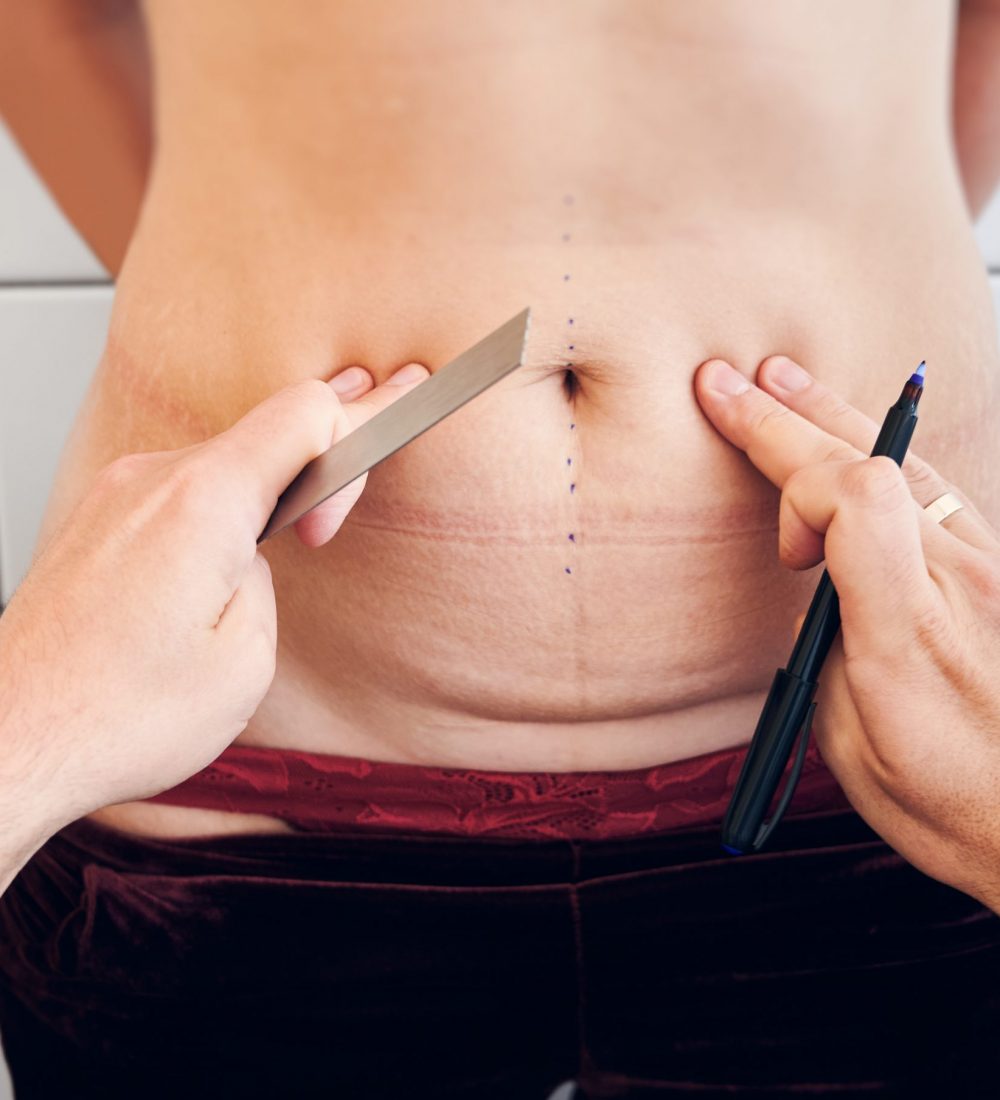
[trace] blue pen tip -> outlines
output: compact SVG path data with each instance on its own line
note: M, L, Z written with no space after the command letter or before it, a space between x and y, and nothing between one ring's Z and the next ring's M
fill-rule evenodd
M909 382L919 385L924 384L925 376L926 361L922 361L918 367L910 377Z

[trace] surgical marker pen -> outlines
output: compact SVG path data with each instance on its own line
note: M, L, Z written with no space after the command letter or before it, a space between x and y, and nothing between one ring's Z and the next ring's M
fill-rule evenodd
M760 849L784 813L797 783L806 752L815 705L814 698L822 665L840 628L839 600L828 572L824 570L786 667L777 671L751 741L723 821L722 848L736 855ZM898 400L889 410L870 455L889 457L901 465L917 422L916 410L923 391L925 365L923 361L905 384ZM763 821L798 737L801 742L785 788L769 822Z

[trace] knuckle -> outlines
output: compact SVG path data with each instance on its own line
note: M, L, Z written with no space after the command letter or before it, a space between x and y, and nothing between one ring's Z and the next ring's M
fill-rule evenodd
M901 471L893 460L885 456L876 456L851 464L844 469L843 484L845 492L862 506L887 509L897 507L904 496L910 495Z
M807 492L809 482L813 476L814 466L805 465L796 469L786 478L781 496L781 508L792 508L794 500L803 492Z
M786 567L797 570L809 568L822 559L822 536L813 531L802 517L795 503L796 496L805 490L804 484L808 479L807 468L796 471L787 479L779 503L778 544L779 559Z
M322 380L310 378L294 382L285 389L290 400L303 402L311 407L330 408L337 408L338 402L332 388Z
M224 509L228 494L226 488L228 482L225 465L215 456L211 462L199 455L175 463L164 472L163 491L170 502L180 508L185 515L197 518L211 518Z
M148 457L141 454L128 454L118 457L99 471L94 481L94 487L100 491L119 489L131 483L143 473L148 467Z
M788 568L796 568L800 563L801 555L796 540L786 524L782 522L779 527L778 544L778 551L779 561Z
M961 576L970 592L975 606L981 608L1000 609L1000 554L996 553L975 552L968 555L962 565Z
M829 424L835 433L837 424L845 422L849 424L858 416L857 411L836 392L814 382L812 396L818 416L825 424Z
M910 627L916 651L939 655L950 652L950 621L944 609L936 601L925 601L913 609L910 621Z
M903 466L903 472L906 480L914 496L919 500L926 498L927 503L948 490L949 486L933 469L920 459L913 458L905 460Z
M841 441L837 440L829 443L819 456L819 463L833 463L856 462L859 457L859 453L856 449Z
M769 399L752 402L747 413L747 426L754 435L761 434L767 434L788 420L790 413L778 403Z
M797 513L792 499L797 489L800 471L796 471L787 480L779 502L778 531L778 541L779 557L782 562L787 565L791 564L795 556L795 536Z

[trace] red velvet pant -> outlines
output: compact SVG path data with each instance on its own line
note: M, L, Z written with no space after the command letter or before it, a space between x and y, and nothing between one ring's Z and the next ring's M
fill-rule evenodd
M979 903L922 875L896 855L849 809L786 817L765 853L735 858L720 852L717 823L626 839L546 840L353 832L159 841L134 838L86 821L62 831L29 863L0 904L0 1024L19 1100L86 1097L263 1098L542 1100L566 1078L576 1078L587 1097L866 1096L947 1099L1000 1096L1000 921Z

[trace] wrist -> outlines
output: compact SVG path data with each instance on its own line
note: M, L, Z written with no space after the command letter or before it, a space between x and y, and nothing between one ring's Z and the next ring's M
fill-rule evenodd
M34 852L52 835L68 823L50 785L52 771L41 754L29 755L19 743L23 728L16 727L13 717L4 716L0 718L0 879L6 884Z
M58 796L56 780L61 770L57 762L47 759L43 749L44 739L38 736L22 689L24 681L20 674L17 648L11 643L9 632L0 630L0 770L0 884L4 887L39 846L72 819L65 817L66 801Z
M53 835L74 818L66 815L66 802L56 798L54 788L49 781L53 772L41 755L29 760L15 749L18 730L12 728L7 720L0 720L0 893L2 893L31 856Z

